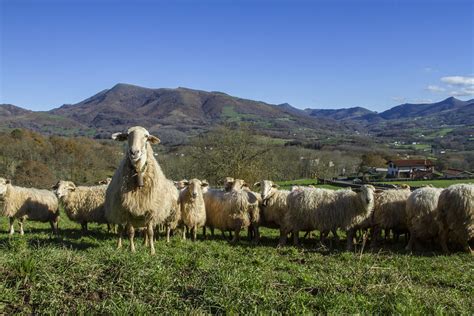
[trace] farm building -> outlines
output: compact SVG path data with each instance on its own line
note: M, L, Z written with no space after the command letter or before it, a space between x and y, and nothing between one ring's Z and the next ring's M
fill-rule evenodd
M448 168L441 173L443 173L443 177L448 178L472 178L474 177L474 173L465 170L450 168Z
M434 166L432 161L428 159L408 159L406 160L394 160L388 161L388 165L387 176L393 178L421 179L429 179L433 177L434 170Z

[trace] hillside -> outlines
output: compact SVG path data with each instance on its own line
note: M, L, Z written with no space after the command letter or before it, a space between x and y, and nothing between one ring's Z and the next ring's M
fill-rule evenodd
M67 104L47 112L35 112L7 104L0 105L0 128L26 128L47 134L84 135L99 137L109 137L110 133L123 130L132 125L146 126L150 131L159 133L164 141L178 144L186 141L188 137L205 132L219 125L249 124L257 133L274 138L310 140L320 140L352 142L354 135L366 135L394 139L410 139L410 135L425 133L430 134L440 127L451 127L454 133L461 134L474 125L474 100L462 101L452 97L436 103L428 104L403 104L379 113L360 107L341 109L298 109L287 103L277 105L235 97L221 92L210 92L185 88L167 89L168 88L153 89L127 84L118 84L113 87L102 91L76 104Z
M140 125L147 126L152 132L157 130L174 133L200 133L220 124L247 123L276 137L286 136L290 130L307 129L319 134L328 134L349 132L350 128L331 120L308 117L303 111L299 112L290 106L286 107L234 97L220 92L209 92L184 88L170 89L150 89L127 84L118 84L110 89L105 90L85 100L73 105L64 105L48 113L70 119L101 132L107 132L121 130L133 125Z

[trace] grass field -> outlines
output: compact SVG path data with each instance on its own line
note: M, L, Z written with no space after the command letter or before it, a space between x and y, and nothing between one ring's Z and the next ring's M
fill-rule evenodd
M78 225L70 222L62 215L60 238L51 238L47 224L28 223L24 237L16 234L11 238L7 233L7 219L0 218L0 314L41 314L73 314L82 313L109 314L190 313L268 313L272 312L292 314L309 313L435 313L474 314L474 261L471 256L461 253L444 256L437 250L408 255L403 250L403 244L390 244L374 252L343 252L343 241L337 250L330 252L313 240L304 241L301 249L290 246L280 249L276 248L278 231L264 229L262 244L255 246L244 239L234 247L220 236L195 242L185 241L175 235L169 245L162 238L156 242L157 254L152 257L140 243L141 239L137 240L137 252L133 254L126 249L115 250L115 237L107 233L103 227L91 225L92 231L83 236Z

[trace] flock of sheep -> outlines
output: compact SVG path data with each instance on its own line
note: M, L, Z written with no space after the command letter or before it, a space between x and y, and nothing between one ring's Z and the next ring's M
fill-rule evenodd
M24 219L51 223L52 231L57 234L60 203L70 219L81 224L85 231L89 222L102 223L117 227L118 247L122 246L123 233L128 233L131 251L135 251L134 238L136 229L143 232L146 244L154 255L154 234L157 226L165 228L168 242L172 231L182 227L184 240L188 231L192 239L196 240L197 230L202 227L205 235L206 226L214 234L214 228L233 233L232 243L237 242L242 229L248 229L249 237L258 242L260 236L258 227L266 227L280 230L279 246L283 246L291 234L294 244L298 244L299 232L319 231L321 242L325 243L330 232L333 236L329 244L339 241L338 230L347 232L347 249L353 248L357 230L363 232L364 245L369 231L371 232L371 244L375 246L381 235L381 231L392 232L396 236L409 233L410 237L406 249L411 250L420 242L438 240L443 250L448 251L448 242L462 246L464 250L473 254L469 243L474 237L474 184L457 184L444 189L425 187L412 191L406 185L398 189L376 190L372 185L363 185L357 189L332 190L309 187L293 187L291 191L279 189L273 181L265 180L253 184L260 192L253 192L242 179L225 178L224 189L210 189L207 182L196 179L174 182L166 178L154 156L151 144L158 144L160 139L151 135L144 127L131 127L127 132L114 134L112 138L119 141L128 141L128 151L112 178L99 185L90 187L78 186L69 181L59 181L52 191L14 186L7 180L0 178L0 198L4 203L3 214L10 218L9 234L14 234L14 220L18 219L22 235Z

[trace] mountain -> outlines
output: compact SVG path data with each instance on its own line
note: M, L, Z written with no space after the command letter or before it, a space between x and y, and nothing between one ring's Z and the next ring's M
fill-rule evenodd
M376 114L376 112L367 109L362 107L351 107L353 108L333 109L308 109L310 108L304 110L307 114L314 117L329 118L337 120L355 120L368 116L366 115Z
M0 104L0 119L8 117L12 117L25 114L32 112L32 111L21 108L14 105L8 104Z
M207 130L216 125L238 123L242 122L252 124L257 128L265 129L276 135L285 135L292 129L304 128L326 135L332 126L336 131L348 131L348 127L331 120L310 118L302 111L287 105L274 105L263 102L237 98L221 92L209 92L185 88L169 89L164 88L158 89L145 88L128 84L118 84L110 89L104 90L89 98L76 104L64 105L48 113L70 119L101 132L107 132L125 129L130 126L137 125L147 126L151 131L160 130L166 130L175 133L188 133L195 134Z
M429 121L434 118L440 120L445 124L453 125L456 124L474 124L474 99L466 101L459 100L453 97L435 103L413 104L408 103L399 105L380 113L374 112L362 107L357 107L338 109L312 109L308 108L304 110L309 116L323 118L328 118L336 120L349 120L369 123L400 120L404 120L409 121L415 119L419 120L422 119Z
M47 112L37 112L24 109L8 104L0 104L0 128L26 128L48 134L97 136L101 138L109 137L110 133L124 130L132 125L141 125L158 134L164 142L171 141L181 143L191 136L205 132L216 126L225 124L231 127L241 123L248 124L260 134L277 138L316 141L323 139L333 142L337 138L350 142L354 136L370 133L371 137L394 137L420 134L420 130L435 130L441 126L452 126L454 131L459 128L471 128L474 124L474 100L462 101L452 97L436 103L426 104L401 104L381 113L374 112L362 107L356 107L341 109L298 109L287 103L277 105L235 97L221 92L212 92L183 88L170 89L166 88L152 89L122 83L100 92L76 104L67 104Z
M381 117L388 120L406 118L422 117L425 116L435 115L452 111L457 111L462 109L466 107L471 109L474 104L473 100L465 101L459 100L453 97L451 97L436 103L414 104L408 103L396 106L388 110L381 113L380 114Z

